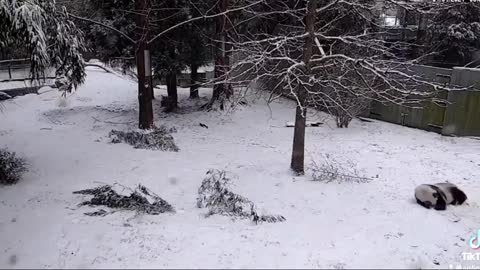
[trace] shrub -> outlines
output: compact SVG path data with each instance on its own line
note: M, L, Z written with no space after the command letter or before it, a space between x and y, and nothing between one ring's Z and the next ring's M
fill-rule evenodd
M20 180L23 174L23 173L27 171L27 165L25 160L16 156L15 152L11 152L6 149L0 149L0 184L9 185L14 184Z

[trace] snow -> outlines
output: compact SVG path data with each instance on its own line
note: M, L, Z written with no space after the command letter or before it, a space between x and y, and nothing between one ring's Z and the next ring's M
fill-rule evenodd
M162 113L158 107L164 90L156 88L155 113L156 124L176 128L175 141L181 150L177 153L137 149L125 144L108 144L108 133L113 129L136 129L137 115L136 83L93 67L88 67L86 84L68 97L63 107L59 107L59 92L44 87L39 95L30 94L2 102L0 118L0 148L5 146L28 159L30 170L18 184L0 188L0 268L332 268L431 268L443 268L469 263L462 260L462 252L473 252L468 245L468 239L476 233L480 224L480 143L475 139L444 137L437 134L376 121L370 122L353 121L348 129L336 129L333 121L321 113L310 111L309 121L322 121L324 125L306 130L306 164L324 154L329 154L337 160L352 160L367 177L375 177L368 183L322 183L311 181L310 172L304 177L294 177L289 170L293 129L284 127L285 123L294 119L295 104L289 100L279 100L268 106L258 94L251 96L249 104L229 113L196 111L193 107L207 101L206 97L196 102L188 100L188 89L180 89L181 111L173 114ZM255 225L245 220L234 221L224 216L202 217L206 210L196 208L197 190L209 168L226 169L234 179L233 191L252 200L262 211L283 215L287 220L281 223ZM92 209L76 206L85 198L71 192L113 182L132 187L140 182L174 206L177 213L152 216L120 211L104 217L90 217L82 214ZM413 192L417 184L450 181L462 187L469 197L467 206L448 206L447 212L428 210L414 203ZM201 88L201 95L207 95L209 90ZM207 124L208 129L201 127L199 123Z
M214 70L214 66L213 64L209 64L204 66L199 67L197 71L198 73L202 73L213 72ZM191 73L189 66L182 71L182 73L189 74Z

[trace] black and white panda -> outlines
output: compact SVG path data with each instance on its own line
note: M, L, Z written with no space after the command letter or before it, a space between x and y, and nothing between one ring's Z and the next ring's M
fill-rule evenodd
M427 184L423 184L415 187L415 196L417 203L423 206L428 209L433 208L437 210L445 210L447 205L446 200L446 195L439 188L434 185Z
M417 203L423 206L428 209L432 208L432 207L436 210L446 210L447 204L460 205L466 201L467 197L464 192L459 189L456 185L449 183L438 183L434 185L426 184L419 185L415 190L415 196Z
M448 204L457 205L462 205L467 199L467 198L466 194L455 185L451 183L438 183L434 185L437 187L445 194L447 206Z

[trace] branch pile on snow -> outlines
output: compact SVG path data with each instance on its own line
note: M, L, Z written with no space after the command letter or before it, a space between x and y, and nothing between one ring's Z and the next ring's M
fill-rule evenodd
M25 160L16 156L15 152L11 152L6 149L0 149L0 184L9 185L14 184L20 180L23 174L23 173L27 171L27 165Z
M174 139L171 133L176 131L174 128L168 129L164 126L160 126L155 128L151 130L122 131L112 130L109 134L112 143L117 143L124 142L131 145L135 148L140 149L146 149L178 152L179 150L178 146L175 144Z
M372 179L367 177L361 176L359 172L355 167L355 163L350 160L345 161L347 162L340 162L326 154L324 157L324 162L319 165L313 160L311 165L312 171L312 177L314 181L327 182L325 183L336 182L340 183L343 182L348 182L365 183L371 181Z
M139 212L154 215L167 212L174 212L174 208L166 201L145 187L146 186L139 185L133 190L124 186L117 184L113 186L109 185L100 186L92 189L87 189L73 192L73 194L93 195L93 198L87 201L82 202L79 206L89 205L90 206L106 206L110 208L138 211ZM98 211L84 214L91 216L103 216L108 213L103 209ZM129 195L121 195L126 189L129 193ZM121 187L115 190L114 187Z
M6 93L2 91L0 91L0 101L5 100L13 98L12 97Z
M264 215L258 214L255 204L248 199L244 197L234 193L228 189L230 183L230 179L226 177L226 172L217 170L209 170L198 191L197 207L202 208L208 208L207 216L218 214L248 219L250 219L257 224L260 222L267 222L271 223L278 222L282 222L286 220L282 215Z

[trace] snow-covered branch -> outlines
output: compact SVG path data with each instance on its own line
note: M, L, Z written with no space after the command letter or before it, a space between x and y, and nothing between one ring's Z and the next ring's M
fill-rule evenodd
M413 64L424 55L409 59L402 57L402 52L418 45L405 41L389 41L382 38L387 32L376 23L377 19L372 10L376 1L352 1L334 0L324 3L316 9L317 17L315 28L314 50L309 64L311 68L307 71L302 60L302 52L307 35L304 28L305 5L294 6L280 5L263 10L259 7L245 9L243 21L258 21L269 24L281 18L284 24L274 32L267 32L254 29L245 34L232 35L230 44L232 48L229 52L234 58L229 72L211 83L235 83L245 85L255 81L274 96L281 94L289 95L298 101L298 87L306 87L310 105L325 109L348 119L365 109L369 101L374 100L415 107L421 105L426 100L435 100L440 90L454 89L416 74L411 69ZM402 3L394 3L416 10L424 6Z

